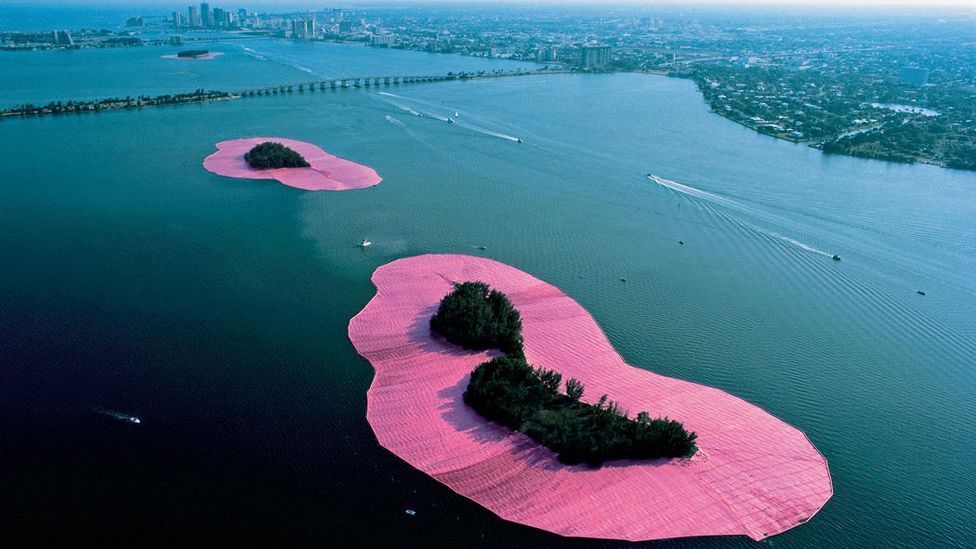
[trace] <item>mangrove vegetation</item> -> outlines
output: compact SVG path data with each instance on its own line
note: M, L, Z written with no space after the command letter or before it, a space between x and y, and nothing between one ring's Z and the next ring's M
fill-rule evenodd
M442 299L437 312L429 321L432 331L465 348L481 350L496 348L506 353L474 368L463 400L482 416L524 434L557 453L560 461L569 464L586 463L595 467L613 459L647 459L689 457L696 451L696 433L687 431L680 422L666 418L651 418L647 412L641 412L633 419L605 394L594 405L581 401L585 389L582 383L572 378L563 383L561 374L553 370L533 367L524 357L520 315L505 295L481 282L457 283L453 291Z

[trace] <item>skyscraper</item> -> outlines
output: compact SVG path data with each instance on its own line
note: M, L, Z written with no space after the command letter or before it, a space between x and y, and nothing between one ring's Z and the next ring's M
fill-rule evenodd
M188 12L189 26L194 27L201 27L202 23L199 11L196 6L188 6Z
M591 45L581 47L581 65L585 68L601 68L607 66L610 61L610 47L601 45Z
M173 26L176 28L180 28L184 26L184 23L182 15L179 11L172 11Z
M222 8L214 8L212 12L212 19L211 26L219 28L227 27L227 15Z
M211 12L210 9L209 4L204 2L200 4L200 10L202 22L202 26L206 27L210 27L213 25Z

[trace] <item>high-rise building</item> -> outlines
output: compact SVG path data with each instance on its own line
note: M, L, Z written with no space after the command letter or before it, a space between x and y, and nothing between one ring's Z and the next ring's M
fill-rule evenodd
M297 19L292 21L292 37L299 39L306 39L310 37L309 33L308 22L304 19Z
M339 24L339 32L342 33L350 33L352 30L352 22L348 21L341 21Z
M535 57L537 62L549 62L556 61L558 52L556 47L542 47L536 50Z
M227 15L222 8L214 8L212 11L212 19L211 26L219 28L224 28L228 26Z
M591 45L581 47L581 65L585 68L600 68L605 67L609 64L611 47L602 45Z
M172 11L173 26L176 28L180 28L184 26L184 21L182 15L179 11Z
M370 44L374 46L387 47L391 47L396 44L396 40L395 35L391 34L377 34L371 36L370 40Z
M209 27L213 26L212 18L212 14L208 3L204 2L200 4L200 9L202 24L203 27Z
M52 32L52 34L55 45L72 46L74 45L73 39L69 31L65 30L57 30Z
M202 21L200 16L199 9L195 6L188 6L188 12L189 26L194 27L202 27Z

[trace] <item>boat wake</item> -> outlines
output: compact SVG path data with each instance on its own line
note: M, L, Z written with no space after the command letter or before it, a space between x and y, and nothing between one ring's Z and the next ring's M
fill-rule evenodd
M418 117L422 116L421 113L413 109L408 106L400 104L396 104L397 107L404 111L409 113L410 114Z
M648 173L647 178L652 181L671 190L711 202L742 213L781 225L783 224L781 219L774 215L731 199ZM830 258L840 257L833 254L779 233L751 225L751 229L808 252Z
M117 420L135 424L141 424L141 419L137 417L108 409L99 407L93 407L92 409L94 412Z

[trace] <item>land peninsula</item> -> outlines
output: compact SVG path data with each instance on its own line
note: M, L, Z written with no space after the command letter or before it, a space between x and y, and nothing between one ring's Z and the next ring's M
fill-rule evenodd
M279 137L256 137L224 141L216 144L218 151L205 158L202 164L208 171L228 177L248 179L274 179L285 185L305 190L320 191L340 191L367 188L383 181L374 169L333 155L310 143Z
M625 364L589 313L557 288L515 268L489 259L462 255L423 255L398 260L377 269L371 277L378 293L349 323L349 337L356 349L376 370L367 398L367 418L380 444L413 466L503 518L562 535L635 541L696 536L744 535L757 540L783 532L811 519L834 493L826 461L802 432L749 403L715 388L663 376ZM621 410L647 410L649 417L675 417L698 436L698 449L691 458L625 459L605 462L602 467L560 463L557 454L526 434L489 420L465 403L464 395L475 367L505 355L498 349L466 349L432 333L430 319L458 282L481 280L508 297L521 322L522 349L526 362L555 370L587 387L580 400L594 406L600 401L592 395L611 394Z
M525 360L519 313L504 294L479 281L455 284L454 290L442 299L437 312L430 321L432 331L467 349L501 349L505 355L480 364L472 372L464 397L465 402L485 418L524 433L534 440L556 452L561 462L571 464L584 462L595 467L610 459L647 459L689 457L694 453L696 434L687 432L681 423L667 418L651 418L647 412L640 412L633 421L605 394L593 405L581 401L585 388L579 380L571 378L566 381L564 394L559 391L563 375L556 370L533 367Z

